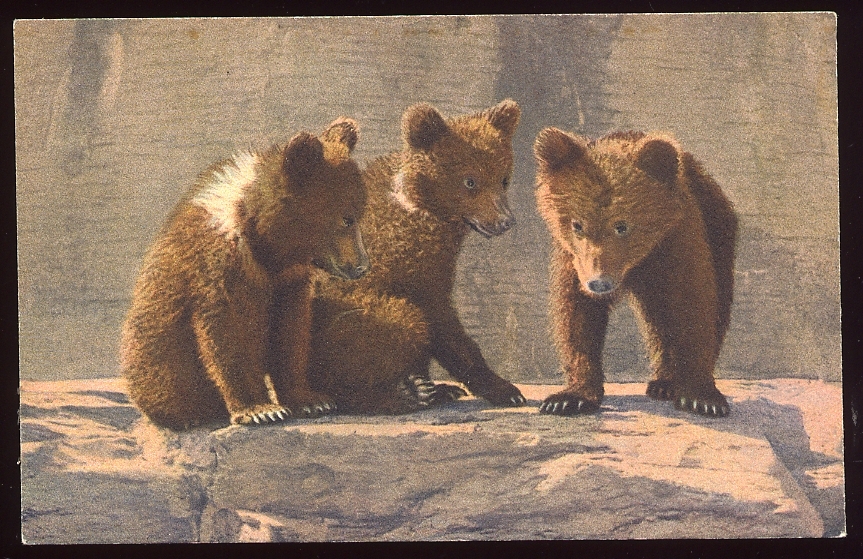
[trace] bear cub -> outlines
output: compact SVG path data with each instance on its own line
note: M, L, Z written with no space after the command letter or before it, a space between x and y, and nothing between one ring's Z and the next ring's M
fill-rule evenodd
M370 268L357 223L364 209L365 193L360 172L350 155L359 137L355 121L340 117L319 137L301 131L285 145L240 153L202 173L187 195L179 202L145 258L122 333L120 364L134 402L155 424L177 430L203 424L228 422L242 424L281 421L292 415L315 415L334 411L335 404L329 395L310 389L307 377L311 323L312 271L315 266L343 279L357 279Z
M598 411L604 394L601 358L610 308L624 294L628 294L641 324L655 374L646 391L650 397L673 401L676 408L716 418L729 414L729 404L715 386L713 372L730 320L737 220L730 201L697 161L670 137L639 132L617 132L594 141L550 127L539 133L534 146L537 165L537 206L552 236L551 297L553 331L568 384L564 390L548 397L540 406L540 413L568 415Z
M496 405L521 406L526 401L515 386L493 372L462 324L451 300L458 254L471 229L488 238L505 233L516 222L506 199L513 163L512 138L520 116L520 107L510 99L482 111L446 119L433 106L423 103L409 107L402 116L403 149L372 161L364 172L369 204L361 223L374 268L358 282L323 281L314 302L313 350L310 377L314 387L335 395L340 410L361 413L404 413L465 395L456 385L430 382L429 367L432 358L472 392Z

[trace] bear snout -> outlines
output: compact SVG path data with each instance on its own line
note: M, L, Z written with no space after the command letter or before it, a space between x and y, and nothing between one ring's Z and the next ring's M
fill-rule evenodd
M358 262L340 262L336 259L332 257L328 257L321 259L316 259L312 260L312 264L332 275L343 279L350 280L358 279L367 274L370 269L370 262L367 254L360 255Z
M471 228L485 237L489 238L503 234L511 228L515 223L515 218L510 215L508 216L503 216L496 221L491 223L484 223L475 218L466 218L465 220Z
M466 217L465 220L473 229L487 238L500 235L512 228L516 224L516 220L509 207L506 199L499 199L494 201L494 208L497 210L498 214L493 221L487 222L477 217Z

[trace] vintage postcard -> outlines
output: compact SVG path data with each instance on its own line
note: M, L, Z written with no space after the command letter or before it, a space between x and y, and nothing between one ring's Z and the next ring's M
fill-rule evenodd
M14 25L22 540L27 544L198 542L751 538L833 538L846 536L840 309L836 14L814 13L18 20Z

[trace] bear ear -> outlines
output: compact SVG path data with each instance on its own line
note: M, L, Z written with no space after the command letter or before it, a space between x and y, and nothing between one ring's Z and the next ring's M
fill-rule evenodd
M283 171L295 184L304 185L313 172L324 163L324 152L323 145L319 139L308 132L301 132L290 140L284 151Z
M677 179L679 164L678 148L668 140L660 139L650 139L643 144L637 154L635 165L654 179L667 184L674 184Z
M408 108L402 118L402 134L409 147L422 150L428 150L445 135L449 132L449 128L440 113L431 105L424 103L419 103Z
M521 110L517 102L511 99L507 99L481 113L496 129L500 130L502 134L508 138L512 137L519 122Z
M359 127L355 120L345 117L340 117L328 125L328 126L321 136L321 140L328 142L332 142L341 144L347 147L348 153L353 150L359 138Z
M555 171L567 166L575 167L587 157L587 146L585 141L557 128L551 127L542 130L535 139L534 150L535 158L541 169L545 171Z

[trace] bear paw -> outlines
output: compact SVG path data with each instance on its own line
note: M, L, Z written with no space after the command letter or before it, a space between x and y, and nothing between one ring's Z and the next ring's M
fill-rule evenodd
M291 409L296 410L296 416L308 418L329 414L337 411L337 405L333 400L326 396L312 391L297 393L290 395L289 400Z
M231 423L241 425L260 424L275 423L283 421L290 417L292 414L290 410L277 404L269 404L267 405L262 405L239 411L231 414Z
M648 383L646 393L649 397L660 400L672 400L675 395L675 389L672 383L666 380L653 380Z
M547 414L568 416L597 413L600 409L600 403L580 396L571 392L561 392L550 396L543 401L539 408L540 414Z
M693 396L681 395L676 397L674 401L675 408L697 414L709 417L724 417L728 415L730 411L730 407L723 395L717 393L717 395L709 396Z
M416 397L420 404L426 406L433 406L450 401L454 401L459 399L468 395L466 391L460 387L455 385L444 383L435 383L425 377L413 375L407 378L413 385Z
M654 380L649 382L646 393L649 397L660 400L672 400L676 409L683 410L709 417L724 417L728 415L730 407L723 395L714 388L706 393L700 393L677 386L674 382L667 380Z
M517 387L499 376L492 374L482 380L476 379L471 379L466 382L469 388L474 394L483 398L496 406L522 406L526 404L526 400Z
M381 394L376 400L375 405L368 411L371 413L387 415L400 415L420 411L429 407L429 403L420 399L417 394L417 390L412 379L402 379L399 383L394 391Z

